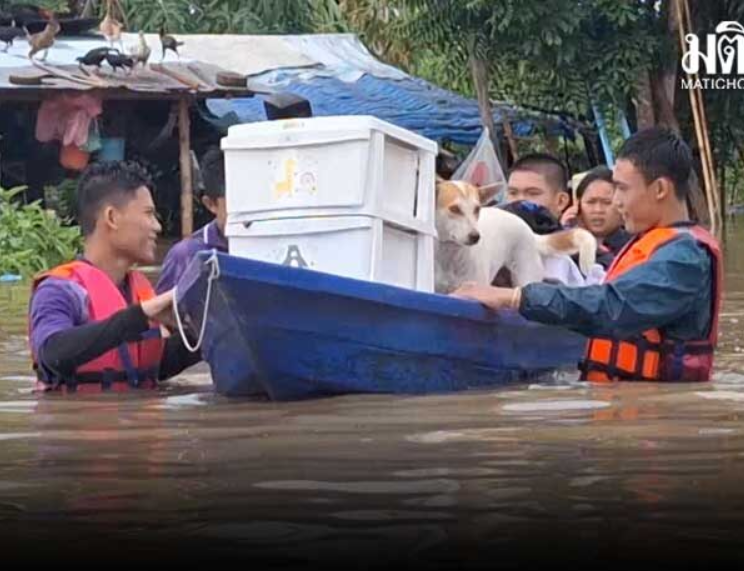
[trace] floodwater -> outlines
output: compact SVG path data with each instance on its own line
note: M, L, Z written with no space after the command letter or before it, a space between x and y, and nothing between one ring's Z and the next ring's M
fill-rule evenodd
M564 377L492 391L427 397L355 396L291 403L231 400L211 394L207 369L202 365L173 381L159 394L34 398L25 337L26 286L0 284L0 557L5 562L69 562L79 566L117 563L194 564L200 567L229 560L248 568L353 568L393 566L458 569L568 563L574 566L696 568L744 564L744 253L742 225L728 239L726 293L715 382L705 385L628 384L594 388Z

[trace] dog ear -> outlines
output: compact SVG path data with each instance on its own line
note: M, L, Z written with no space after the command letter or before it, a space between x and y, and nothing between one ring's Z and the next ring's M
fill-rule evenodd
M503 182L498 182L478 187L477 187L481 204L488 204L500 191L503 185Z

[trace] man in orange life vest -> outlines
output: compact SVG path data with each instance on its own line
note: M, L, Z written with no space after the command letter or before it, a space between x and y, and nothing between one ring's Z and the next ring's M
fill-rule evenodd
M150 283L144 275L132 268L136 264L152 264L155 260L156 238L161 229L151 195L152 184L144 169L133 163L114 162L92 164L82 175L78 185L78 218L85 241L83 257L38 275L33 284L29 321L29 338L39 389L90 392L105 390L122 391L132 388L155 388L158 381L176 374L199 360L199 356L189 354L178 335L162 339L159 324L172 324L173 291L168 291L156 296Z
M693 158L689 147L672 132L657 127L637 133L626 141L621 150L613 172L614 200L624 219L627 231L636 235L620 252L610 268L602 285L574 288L538 283L515 289L497 288L465 284L453 295L476 300L493 309L514 308L529 320L567 327L590 337L581 368L583 380L603 382L618 380L677 381L706 381L710 379L716 342L722 282L722 263L719 245L710 234L689 220L686 201Z

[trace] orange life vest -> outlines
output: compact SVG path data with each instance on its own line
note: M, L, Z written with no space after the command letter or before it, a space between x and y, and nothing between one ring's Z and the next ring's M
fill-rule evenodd
M78 367L72 378L48 378L38 364L38 356L31 352L38 379L37 389L44 390L57 389L76 392L125 391L131 388L156 388L164 344L157 324L151 324L151 329L143 333L139 341L125 343ZM38 275L33 281L32 294L43 280L50 277L74 281L86 291L88 299L88 323L104 320L129 305L119 289L105 272L88 263L81 261L73 261ZM140 303L154 297L155 293L148 279L140 272L130 271L127 277L133 303Z
M608 271L604 281L609 283L631 269L644 263L661 247L684 234L691 234L709 253L713 264L711 321L707 337L703 339L684 341L669 339L660 329L651 329L634 338L623 340L608 338L590 338L584 358L581 364L582 379L594 382L608 382L620 380L684 382L707 381L711 378L714 352L717 341L723 270L722 257L718 243L715 238L699 226L655 228L631 241L622 249Z

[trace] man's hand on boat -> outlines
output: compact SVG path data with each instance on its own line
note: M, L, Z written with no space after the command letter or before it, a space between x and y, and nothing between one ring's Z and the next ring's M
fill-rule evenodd
M477 301L489 308L494 310L503 309L511 309L518 310L521 299L521 288L505 288L480 285L474 282L465 282L450 295L455 297Z
M141 306L144 314L150 319L159 323L172 331L176 328L176 324L173 314L173 308L174 292L172 289L147 300L142 302Z

